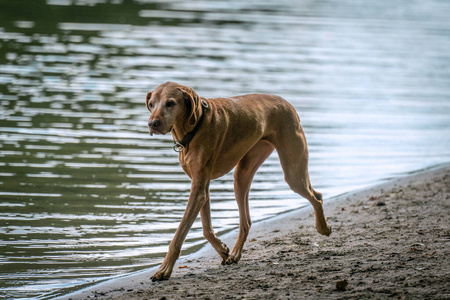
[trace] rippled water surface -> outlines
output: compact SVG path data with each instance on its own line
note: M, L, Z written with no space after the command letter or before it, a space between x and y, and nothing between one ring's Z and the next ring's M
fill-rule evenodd
M311 182L326 198L414 170L450 161L450 2L434 0L428 1L265 1L36 0L0 1L0 298L49 298L103 279L152 266L161 261L182 215L190 191L190 181L181 169L170 136L149 137L146 123L149 115L144 104L145 94L168 79L191 86L203 97L229 96L253 92L278 94L289 100L297 109L309 141ZM285 181L275 152L257 172L250 195L252 220L256 221L305 205L305 201L291 192ZM237 227L238 215L233 192L232 173L211 183L213 225L219 234ZM200 224L197 220L184 245L183 254L191 253L204 244Z

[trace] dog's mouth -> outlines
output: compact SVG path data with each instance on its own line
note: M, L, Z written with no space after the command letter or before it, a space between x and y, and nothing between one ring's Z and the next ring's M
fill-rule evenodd
M158 130L153 128L149 128L149 132L150 136L153 136L153 134L160 135L164 135L168 133L169 131L170 133L170 129L168 132L161 131L163 130Z
M164 134L163 133L155 129L151 128L149 128L149 132L150 136L153 136L153 134L160 135Z

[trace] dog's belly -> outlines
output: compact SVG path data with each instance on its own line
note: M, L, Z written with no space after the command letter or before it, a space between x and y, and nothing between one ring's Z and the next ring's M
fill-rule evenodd
M240 142L235 144L230 148L224 147L222 151L217 155L213 168L212 179L218 178L226 174L232 170L250 150L254 147L258 147L257 143L262 139L260 134L240 140Z
M212 174L211 179L216 179L226 174L232 170L238 163L240 159L236 159L232 160L223 158L215 164ZM242 158L245 154L244 152L244 155L240 156L240 158Z

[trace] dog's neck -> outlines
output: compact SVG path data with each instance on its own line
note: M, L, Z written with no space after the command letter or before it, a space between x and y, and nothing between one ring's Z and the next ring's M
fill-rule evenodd
M170 132L174 141L177 141L181 139L178 137L183 137L187 132L184 130L179 128L178 126L174 125L171 130Z
M179 141L183 139L186 134L187 134L193 130L198 122L196 124L190 125L189 125L187 121L183 122L178 122L181 124L175 124L170 131L172 135L174 141Z
M184 150L188 145L189 143L194 137L200 128L204 120L206 112L208 108L208 104L202 100L201 105L200 114L197 123L190 126L186 126L188 122L184 122L183 121L184 125L181 130L176 124L171 131L175 143L174 150L180 152Z

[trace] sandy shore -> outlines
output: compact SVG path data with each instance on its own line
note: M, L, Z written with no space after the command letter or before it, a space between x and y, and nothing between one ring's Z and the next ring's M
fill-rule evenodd
M64 299L211 299L450 299L450 165L438 169L413 175L365 190L347 194L325 204L325 212L334 233L329 237L320 236L314 229L314 217L311 208L301 209L255 225L252 229L245 247L245 251L239 264L230 266L219 266L220 259L209 246L195 256L182 260L176 265L170 280L154 283L150 281L153 270L112 281L64 297ZM233 233L223 238L231 247L237 234Z

